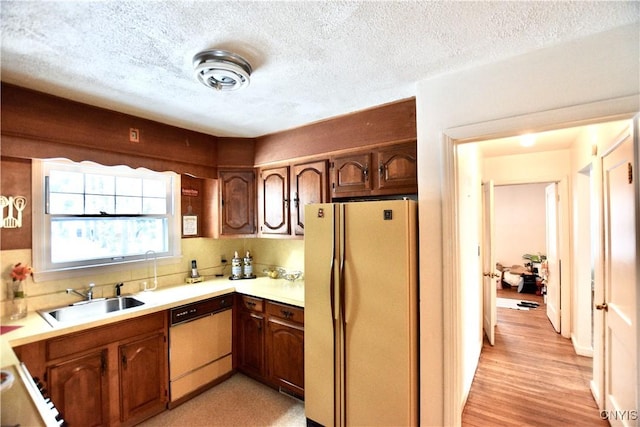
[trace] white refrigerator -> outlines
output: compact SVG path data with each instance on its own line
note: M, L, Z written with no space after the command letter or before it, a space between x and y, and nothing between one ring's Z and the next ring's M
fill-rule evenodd
M417 202L410 200L369 201L338 204L310 204L305 207L305 414L309 425L338 426L418 426L418 315L417 250Z

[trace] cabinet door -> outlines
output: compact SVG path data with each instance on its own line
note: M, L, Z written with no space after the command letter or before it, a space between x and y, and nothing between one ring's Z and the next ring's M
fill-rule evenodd
M109 424L108 406L109 396L106 363L106 356L107 350L100 350L93 353L57 364L49 367L47 373L50 397L69 426L101 426Z
M376 154L377 176L375 190L393 190L394 193L404 192L405 193L417 193L417 150L416 143L414 142L378 150Z
M166 371L167 359L164 342L164 333L159 333L119 347L120 369L121 421L125 422L136 418L143 419L155 412L160 412L165 408L167 397L167 382Z
M369 194L370 190L372 189L370 172L371 160L371 153L370 152L343 156L339 156L332 158L332 197L347 197L365 195Z
M291 174L292 187L290 199L292 201L291 218L295 235L304 235L304 205L312 203L323 203L328 202L328 191L327 160L297 165L292 166Z
M219 171L220 182L221 204L221 234L227 235L244 234L251 234L255 233L255 175L253 171L245 170L237 170L233 171Z
M268 321L267 336L267 364L268 376L271 382L301 397L304 397L304 331L303 326L292 322L283 321L280 319L270 316Z
M264 316L259 313L245 311L241 311L238 317L239 321L238 351L239 351L238 360L239 368L245 373L260 378L264 378Z
M287 166L269 169L264 169L260 171L260 205L259 210L260 232L263 234L289 234L289 170Z

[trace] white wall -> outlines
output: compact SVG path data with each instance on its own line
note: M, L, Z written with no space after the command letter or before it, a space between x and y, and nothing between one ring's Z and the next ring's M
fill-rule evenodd
M527 254L546 254L546 237L545 192L546 183L531 184L496 186L494 191L495 195L494 207L495 233L494 254L496 262L501 262L504 266L521 265L529 261L523 260L522 255Z
M600 163L597 156L597 151L602 152L609 142L631 123L626 120L587 127L578 137L571 148L571 170L573 185L573 233L575 237L573 259L573 274L574 280L572 294L572 326L571 337L574 348L577 354L588 356L593 355L592 334L592 308L591 283L595 268L593 258L598 254L592 250L598 243L599 231L598 216L599 207L592 212L594 206L601 206L599 191L593 191L600 186L597 181L600 176ZM595 156L592 149L595 145L597 150Z
M451 237L455 234L450 224L448 198L451 191L452 155L445 147L443 134L469 138L503 134L514 134L531 127L540 130L576 120L588 119L640 110L638 104L639 84L638 77L639 23L495 63L444 75L418 82L416 95L417 111L420 242L420 303L421 425L455 425L459 423L465 392L460 371L459 343L461 334L458 313L461 309L459 300L449 298L447 287L460 287L459 283L453 283L449 271L460 267L451 263ZM488 131L470 134L468 126L489 122ZM443 205L447 216L443 218Z

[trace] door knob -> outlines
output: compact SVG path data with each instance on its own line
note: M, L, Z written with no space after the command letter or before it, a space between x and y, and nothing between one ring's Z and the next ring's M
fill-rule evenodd
M598 310L604 310L605 312L608 311L608 306L606 302L605 302L601 304L597 304L595 308Z

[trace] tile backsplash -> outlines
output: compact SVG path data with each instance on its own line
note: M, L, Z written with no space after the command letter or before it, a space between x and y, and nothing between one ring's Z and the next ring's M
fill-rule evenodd
M253 258L254 273L261 277L263 269L272 266L282 267L288 270L304 270L304 240L265 239L255 238L232 239L190 238L182 240L182 259L177 263L168 263L158 260L157 266L158 288L184 284L191 267L191 260L197 260L198 272L206 278L221 274L229 277L231 266L231 259L236 250L241 257L249 250ZM142 290L142 282L153 282L153 265L151 261L136 265L130 270L101 274L94 274L53 281L35 282L30 278L26 280L26 292L30 311L78 301L78 296L66 295L65 288L85 289L89 283L95 283L95 297L110 297L114 295L114 284L124 281L123 294L135 293ZM32 265L31 249L0 251L0 266L2 289L0 300L0 316L7 314L10 306L8 291L11 282L10 273L13 266L19 262ZM222 264L223 256L227 262Z

